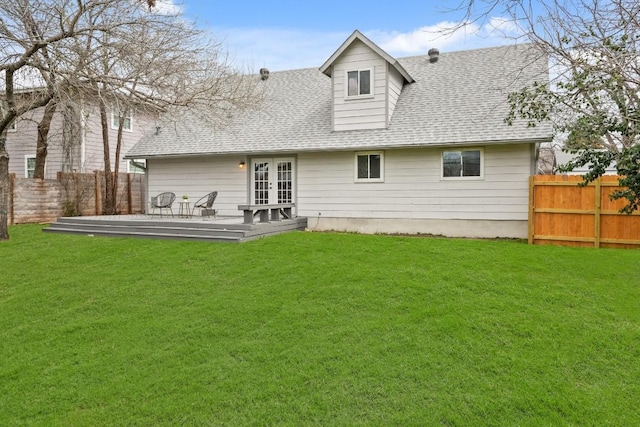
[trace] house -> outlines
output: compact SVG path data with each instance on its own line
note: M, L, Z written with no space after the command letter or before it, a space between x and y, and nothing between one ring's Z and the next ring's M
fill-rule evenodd
M560 174L560 172L558 172L558 168L565 165L576 158L577 155L572 154L561 150L554 150L555 161L557 165L555 171L556 174ZM587 174L591 170L590 165L584 165L586 166L577 167L570 171L566 172L561 172L561 174L567 175L583 175ZM614 162L605 169L604 175L617 175L616 162Z
M541 175L548 175L555 174L557 170L556 150L551 146L540 146L538 152L536 174Z
M507 127L504 120L509 109L507 94L535 81L548 81L548 62L530 45L517 45L439 54L434 48L429 55L395 59L356 30L319 69L304 69L260 74L266 98L256 109L235 114L224 127L214 129L204 124L186 120L163 127L141 139L127 154L127 158L146 158L149 196L165 191L196 197L214 190L219 192L216 205L220 215L239 215L239 204L294 203L298 215L307 217L309 229L350 231L368 233L415 233L475 237L526 237L528 213L528 177L534 173L537 145L551 140L551 128L546 126L528 127L523 121Z
M55 179L57 172L92 172L96 170L104 170L104 151L99 111L97 105L85 102L72 106L59 106L54 116L48 136L48 152L45 164L45 178ZM10 157L9 164L9 171L22 178L32 178L35 166L38 126L43 114L43 107L18 118L7 132L7 151ZM147 131L155 122L155 117L136 111L126 110L123 131L123 145L121 153L126 153ZM111 169L114 169L119 112L116 106L109 110L109 130ZM143 162L124 160L121 155L119 172L144 173Z

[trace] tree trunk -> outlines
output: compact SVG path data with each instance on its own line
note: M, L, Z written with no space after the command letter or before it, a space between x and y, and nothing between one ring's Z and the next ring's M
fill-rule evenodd
M52 120L56 111L57 103L55 100L51 100L45 107L43 117L38 125L37 144L34 177L44 179L45 177L45 164L48 150L48 136Z
M123 127L125 119L124 115L119 118L119 124L118 128L116 149L114 162L115 164L114 168L113 193L113 199L115 204L117 204L118 189L119 183L118 183L120 160L120 156L122 144L123 134ZM116 207L114 205L114 210Z
M6 150L6 131L3 131L0 135L0 241L9 240L8 225L9 199L10 182L9 167L9 155Z
M113 187L113 177L111 171L111 169L109 139L109 124L108 115L105 103L101 99L100 104L100 111L102 134L104 153L105 192L105 197L104 201L103 214L109 215L113 214L115 205L112 191Z

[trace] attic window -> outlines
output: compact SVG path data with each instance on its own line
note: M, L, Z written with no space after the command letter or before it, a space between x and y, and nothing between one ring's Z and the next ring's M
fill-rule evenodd
M365 69L361 70L347 71L347 97L367 96L372 94L371 89L371 83L372 69Z

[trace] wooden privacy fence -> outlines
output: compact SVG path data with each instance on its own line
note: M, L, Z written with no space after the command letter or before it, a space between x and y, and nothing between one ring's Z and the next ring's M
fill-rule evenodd
M38 223L54 222L59 216L94 215L102 215L105 193L104 172L96 171L92 173L57 173L57 179L18 178L14 173L10 177L9 212L9 224ZM124 174L120 173L116 206L117 212L121 214L141 213L145 211L146 200L145 191L146 185L145 176L141 174Z
M530 176L529 201L529 244L557 244L573 246L640 248L640 215L637 211L630 215L618 212L626 204L624 199L612 201L609 195L614 191L621 188L618 184L619 176L604 176L584 187L577 186L583 181L581 176L545 175Z

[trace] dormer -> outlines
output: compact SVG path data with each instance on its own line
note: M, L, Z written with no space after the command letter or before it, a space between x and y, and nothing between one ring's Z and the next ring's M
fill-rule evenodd
M324 64L320 67L320 71L332 79L332 115L333 131L339 131L388 128L397 101L405 83L413 83L413 79L398 61L356 30Z

